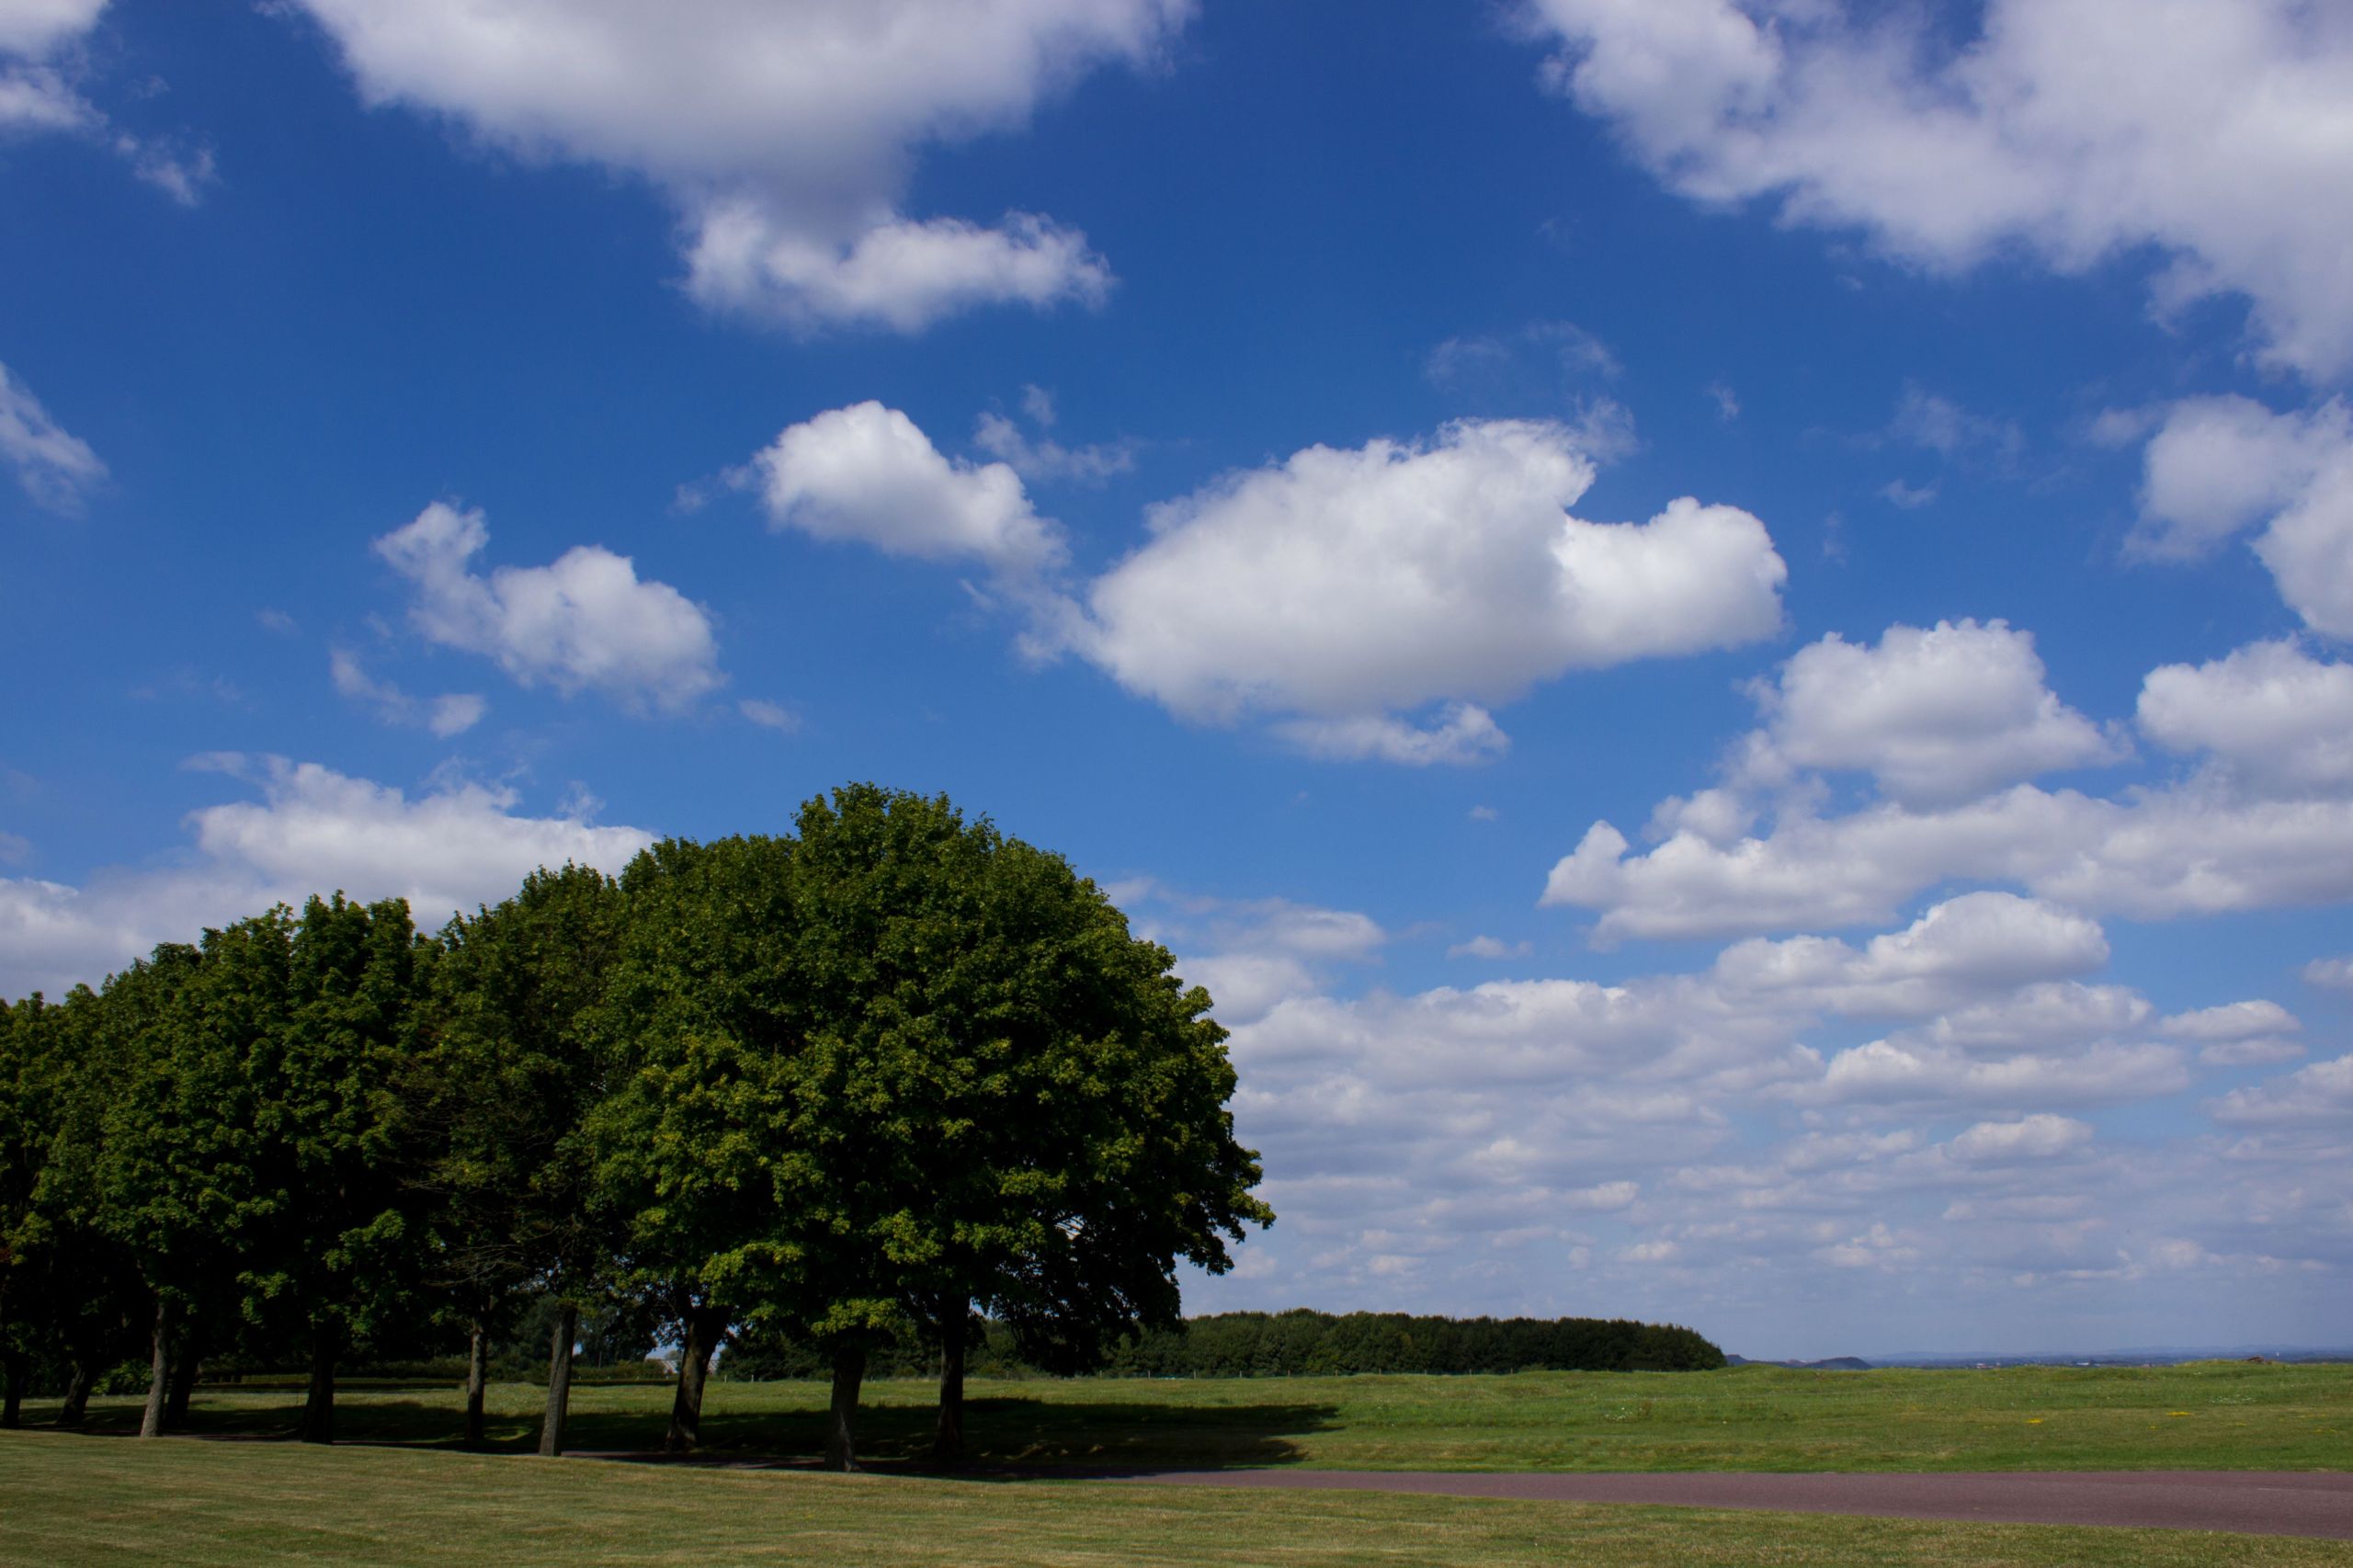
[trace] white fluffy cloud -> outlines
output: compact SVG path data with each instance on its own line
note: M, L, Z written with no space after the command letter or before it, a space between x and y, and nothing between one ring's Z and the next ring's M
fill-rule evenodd
M2202 665L2171 665L2147 675L2138 703L2138 725L2153 739L2175 752L2210 754L2239 782L2270 793L2353 790L2353 665L2315 660L2291 642L2256 642Z
M2304 1056L2304 1047L2291 1037L2302 1030L2301 1021L2276 1002L2255 999L2199 1009L2165 1018L2158 1028L2166 1037L2199 1044L2199 1061L2213 1066L2245 1066L2275 1064Z
M2353 367L2353 207L2313 197L2353 179L2353 148L2341 110L2353 97L2353 24L2340 8L2286 0L2166 0L2124 7L2101 0L1989 0L1979 33L1956 48L1932 34L1931 13L1911 7L1748 0L1523 0L1520 11L1531 33L1560 47L1547 78L1586 111L1610 121L1640 160L1679 192L1710 203L1777 196L1785 221L1862 231L1891 254L1934 267L1965 267L1997 251L2019 246L2070 273L2144 246L2171 257L2154 287L2160 309L2226 291L2245 296L2266 356L2319 377Z
M1276 466L1236 473L1151 511L1152 539L1090 585L1077 647L1121 683L1188 717L1221 722L1256 713L1302 722L1295 738L1322 750L1446 761L1494 747L1481 704L1506 700L1565 671L1741 645L1779 629L1784 565L1757 519L1734 508L1678 499L1646 524L1596 524L1565 512L1594 481L1594 464L1567 426L1529 420L1451 424L1428 444L1375 440L1359 449L1308 448ZM1395 717L1434 702L1449 705L1426 740L1415 740Z
M2344 1125L2353 1120L2353 1054L2314 1063L2284 1076L2230 1092L2213 1104L2211 1110L2216 1121L2239 1126L2312 1124Z
M33 880L0 879L0 992L13 996L38 988L56 993L77 982L94 982L163 940L192 940L205 927L337 889L361 899L405 897L420 926L436 927L452 913L506 897L531 869L576 862L616 872L654 836L641 829L518 814L513 790L468 782L440 784L420 795L283 758L228 756L204 758L208 767L247 780L260 798L204 807L186 818L196 842L192 863L175 870L101 871L79 887Z
M1785 568L1761 522L1738 509L1680 499L1645 524L1597 524L1566 513L1596 475L1584 436L1565 425L1537 421L1457 422L1427 444L1376 440L1358 449L1307 449L1279 465L1232 474L1148 512L1150 540L1073 595L1060 585L1068 551L1061 526L1039 516L1012 465L951 460L905 414L869 401L789 426L752 464L772 522L820 538L859 540L896 555L983 563L1030 614L1029 652L1074 652L1184 717L1218 723L1262 718L1280 738L1313 755L1419 764L1485 761L1509 745L1486 707L1570 670L1741 645L1778 631Z
M2338 639L2353 638L2353 407L2337 399L2305 414L2276 414L2243 397L2188 400L2173 405L2145 449L2139 546L2154 556L2185 560L2205 552L2240 531L2262 524L2253 547L2276 581L2282 597L2315 631Z
M832 540L857 540L895 555L928 560L972 560L1007 574L1028 576L1060 565L1066 552L1059 526L1037 515L1014 468L1003 462L977 464L946 458L905 414L871 401L825 413L787 428L755 459L763 500L774 526Z
M2039 1113L2009 1122L1977 1122L1944 1145L1951 1158L1971 1162L2052 1158L2076 1150L2091 1140L2094 1129L2082 1121L2048 1113Z
M2192 790L2153 791L2122 801L2019 785L1995 796L1941 811L1915 811L1891 802L1825 819L1797 804L1784 812L1770 833L1718 844L1685 828L1645 853L1631 856L1622 833L1597 822L1549 874L1541 903L1600 910L1595 936L1678 937L1844 926L1887 920L1907 898L1949 879L2022 885L2034 894L2082 909L2154 918L2329 902L2353 897L2353 802L2343 801L2239 801Z
M2302 978L2309 983L2334 989L2353 991L2353 954L2341 957L2316 959L2308 963L2302 971Z
M37 131L86 129L99 122L97 112L80 97L64 74L49 62L51 56L74 43L95 26L107 0L0 0L0 131Z
M635 172L657 183L684 213L689 290L709 304L801 325L862 322L906 331L972 304L1099 300L1109 282L1108 267L1078 233L1034 214L1010 213L994 228L954 218L911 219L898 208L920 148L1018 127L1044 97L1097 64L1150 62L1189 16L1189 0L683 0L659 6L614 0L299 0L335 41L366 97L445 114L489 143L528 157L570 157Z
M1791 768L1868 771L1889 798L1915 805L1955 804L2041 772L2118 760L2120 745L2048 689L2031 634L1997 620L1983 624L1965 619L1927 629L1890 626L1875 646L1847 642L1835 632L1802 650L1755 691L1767 724L1745 762L1750 770L1785 776Z
M61 427L28 389L0 364L0 457L12 468L19 486L34 503L48 510L70 516L80 513L89 491L106 480L108 470L87 443Z
M416 587L411 620L431 642L493 657L525 687L546 682L567 695L592 687L631 708L683 709L722 683L707 612L665 584L638 579L631 560L597 546L574 547L547 567L496 567L485 579L472 569L490 539L482 513L436 502L410 523L375 540L375 551Z

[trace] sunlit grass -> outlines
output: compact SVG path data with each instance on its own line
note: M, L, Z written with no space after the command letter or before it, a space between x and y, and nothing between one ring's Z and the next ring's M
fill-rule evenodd
M2353 1368L2205 1363L2168 1369L2033 1369L1814 1373L1758 1367L1688 1374L1535 1373L1504 1377L1381 1377L1174 1381L976 1381L966 1428L975 1460L991 1463L1577 1471L1941 1471L2039 1469L2353 1469ZM703 1432L714 1449L779 1455L813 1455L821 1446L825 1390L816 1383L711 1383ZM346 1392L339 1401L340 1434L347 1439L454 1446L460 1428L457 1389ZM570 1441L581 1449L645 1449L659 1443L671 1396L663 1385L576 1389ZM919 1456L928 1444L934 1390L921 1381L870 1383L860 1446L878 1460ZM273 1435L291 1426L300 1394L203 1392L196 1403L197 1430L216 1434ZM543 1392L524 1384L493 1388L491 1437L506 1449L531 1446ZM136 1424L137 1400L95 1405L94 1427L119 1431Z

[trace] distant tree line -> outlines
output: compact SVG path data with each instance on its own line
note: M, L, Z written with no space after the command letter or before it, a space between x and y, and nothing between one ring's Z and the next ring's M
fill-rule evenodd
M1691 1329L1623 1320L1457 1318L1364 1312L1336 1315L1304 1308L1276 1313L1247 1312L1192 1317L1176 1328L1154 1327L1124 1337L1108 1350L1097 1369L1104 1375L1135 1377L1245 1378L1381 1373L1499 1374L1540 1370L1671 1371L1721 1369L1728 1359L1718 1346ZM826 1364L821 1347L775 1334L746 1335L720 1363L724 1378L761 1381L823 1377ZM1036 1373L1010 1325L991 1322L977 1326L970 1365L975 1374L1016 1377ZM937 1356L920 1324L910 1321L900 1334L875 1346L870 1365L877 1376L925 1376Z
M178 1426L207 1361L307 1369L300 1437L331 1441L338 1369L469 1346L467 1437L480 1442L494 1353L529 1313L547 1334L548 1395L540 1451L562 1451L574 1350L585 1328L680 1347L667 1447L693 1448L712 1358L730 1338L803 1346L834 1383L826 1458L847 1469L869 1354L915 1335L930 1346L942 1385L937 1456L959 1454L966 1349L987 1321L1026 1363L1058 1372L1099 1368L1125 1338L1178 1326L1177 1260L1222 1271L1246 1225L1272 1222L1226 1108L1235 1080L1208 1001L1069 864L932 799L857 784L805 804L791 835L657 843L614 879L579 866L533 873L510 899L419 935L404 903L316 898L159 948L97 988L0 1005L0 1351L9 1426L37 1381L63 1393L63 1423L79 1424L97 1379L132 1355L147 1363L144 1436Z
M1191 1318L1179 1332L1154 1328L1123 1341L1108 1359L1106 1370L1125 1375L1165 1377L1257 1377L1368 1373L1506 1373L1529 1370L1699 1370L1722 1368L1726 1358L1719 1347L1691 1329L1620 1320L1441 1317L1364 1312L1337 1315L1299 1308L1279 1313L1237 1312Z

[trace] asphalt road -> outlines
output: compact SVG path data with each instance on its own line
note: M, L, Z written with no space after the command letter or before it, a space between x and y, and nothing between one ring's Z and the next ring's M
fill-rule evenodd
M1285 1470L1131 1472L1116 1478L1134 1483L1418 1493L1472 1497L1690 1506L2060 1525L2155 1528L2353 1540L2353 1473L2207 1471L1944 1473L1507 1473L1341 1471Z

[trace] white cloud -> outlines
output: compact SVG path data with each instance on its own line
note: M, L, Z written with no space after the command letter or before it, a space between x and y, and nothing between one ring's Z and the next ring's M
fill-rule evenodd
M2244 294L2266 358L2325 378L2353 365L2353 208L2311 198L2353 176L2340 107L2353 97L2353 28L2338 10L2286 0L2165 0L2157 6L2119 6L2103 0L1990 0L1979 33L1955 47L1935 35L1930 13L1908 8L1743 0L1522 0L1529 32L1560 47L1546 77L1586 111L1610 121L1641 162L1678 192L1711 204L1777 197L1784 221L1864 232L1891 255L1936 268L1964 268L2003 250L2022 249L2071 274L2146 245L2171 258L2153 290L2162 310L2212 294Z
M60 992L75 982L95 982L162 940L193 940L202 928L338 889L360 899L405 897L420 926L438 927L450 914L508 896L531 869L573 861L616 872L654 837L642 829L517 814L517 797L509 790L466 782L441 784L418 797L312 764L229 756L204 759L208 767L248 780L261 798L205 807L188 815L196 850L186 865L167 870L103 870L79 888L50 881L0 879L0 993Z
M1875 935L1860 950L1835 938L1806 937L1739 942L1720 954L1708 973L1716 984L1738 998L1776 997L1782 1006L1847 1016L1921 1017L1955 1007L1985 992L2056 980L2098 968L2109 959L2109 947L2097 923L2073 912L2005 892L1979 891L1937 903L1904 930Z
M1907 381L1901 392L1887 431L1896 440L1938 454L1948 460L1965 460L2006 468L2014 463L2025 446L2024 433L2015 422L1978 415L1946 397Z
M428 728L437 737L449 738L474 726L487 712L487 701L478 694L448 694L422 702L393 685L369 676L355 653L337 648L330 653L330 676L338 694L372 706L386 723Z
M1278 466L1239 472L1151 511L1152 539L1086 589L1087 623L1072 633L1080 651L1128 687L1193 719L1227 722L1256 712L1303 721L1300 741L1420 761L1396 714L1448 703L1427 756L1453 758L1483 730L1479 706L1506 700L1565 671L1740 645L1778 631L1784 566L1760 522L1743 511L1679 499L1645 525L1594 524L1564 512L1594 481L1594 463L1568 427L1538 421L1450 424L1429 444L1374 440L1359 449L1305 449Z
M2177 1094L2190 1084L2182 1051L2171 1046L2099 1043L2070 1054L2025 1054L1991 1062L1882 1039L1833 1056L1819 1086L1806 1089L1804 1097L1826 1102L1859 1101L1997 1105L2006 1108L2117 1103Z
M545 682L567 695L596 688L628 707L681 710L722 684L708 614L668 585L638 579L632 561L597 546L574 547L547 567L496 567L485 579L472 569L490 539L482 513L436 502L410 523L375 540L374 551L418 590L410 619L434 642L490 656L526 687Z
M756 726L786 733L796 733L801 727L801 718L793 710L775 702L764 699L746 699L739 702L738 710L746 720Z
M1472 958L1490 960L1524 957L1531 951L1531 944L1525 940L1514 943L1483 933L1446 949L1449 958Z
M1000 415L985 412L979 417L972 444L1012 468L1026 480L1035 483L1064 481L1098 484L1134 468L1134 446L1129 442L1067 447L1050 437L1030 438L1013 421ZM1051 403L1039 403L1040 389L1030 387L1024 405L1037 424L1050 428L1053 422Z
M2341 1124L2353 1118L2353 1054L2314 1063L2284 1076L2231 1092L2211 1105L2215 1120L2230 1125L2255 1126L2306 1124Z
M69 132L94 142L129 164L134 176L158 187L181 206L196 206L217 174L210 148L185 148L175 140L142 137L112 126L108 116L84 96L80 85L85 73L80 46L105 9L105 0L0 0L0 133Z
M2146 676L2137 708L2142 732L2176 753L2210 753L2235 782L2270 793L2353 790L2353 665L2314 660L2290 641L2255 642L2202 665L2170 665Z
M2308 963L2302 971L2302 976L2308 983L2339 990L2353 990L2353 954L2341 957L2316 959Z
M2168 1017L2160 1023L2160 1031L2169 1038L2206 1043L2241 1040L2258 1036L2291 1033L2302 1029L2301 1021L2278 1004L2268 1000L2255 999L2211 1006Z
M1914 811L1892 802L1826 819L1797 804L1784 812L1769 834L1717 845L1686 830L1630 858L1626 838L1608 823L1597 823L1548 875L1542 903L1598 909L1595 937L1677 937L1842 926L1888 920L1905 899L1949 879L2021 885L2036 895L2090 912L2110 911L2145 919L2321 903L2353 897L2353 802L2342 801L2236 801L2191 790L2150 791L2118 801L2020 785L1985 799L1942 810Z
M42 55L90 30L106 7L107 0L0 0L0 51L31 57Z
M2094 1130L2085 1122L2048 1113L2038 1113L2009 1122L1977 1122L1944 1145L1949 1157L1970 1163L2007 1163L2025 1159L2044 1160L2073 1152L2091 1141Z
M64 74L51 62L51 57L70 48L95 26L107 0L0 0L0 131L88 131L103 124L103 117L82 97Z
M1060 526L1036 514L1016 471L1003 462L977 464L945 458L905 414L871 401L822 414L787 428L754 460L771 525L795 529L823 540L860 541L892 554L932 561L971 559L1012 576L1031 576L1058 567L1067 553Z
M2174 405L2145 449L2139 548L2159 558L2186 559L2206 552L2243 529L2263 524L2252 544L2287 602L2313 630L2338 639L2353 638L2353 406L2336 399L2307 414L2275 414L2242 397L2188 400Z
M1890 626L1875 646L1849 643L1834 632L1790 657L1775 680L1753 687L1767 726L1745 765L1750 771L1781 775L1790 768L1868 770L1887 796L1912 805L1956 804L1981 796L1993 788L2047 771L2115 761L2123 754L2118 744L2047 688L2031 634L1998 621L1964 619L1927 629Z
M9 464L22 491L37 505L62 515L79 515L89 492L106 480L108 472L87 443L61 427L22 382L15 379L5 365L0 365L0 457Z
M1291 719L1272 725L1273 733L1306 754L1338 760L1377 759L1407 766L1451 765L1464 766L1488 762L1508 752L1509 739L1485 710L1471 703L1447 703L1427 727L1387 716Z
M1285 741L1313 755L1418 765L1484 761L1509 744L1486 706L1567 671L1738 645L1778 631L1785 567L1758 520L1736 509L1678 499L1646 525L1594 524L1564 513L1595 478L1591 453L1570 426L1538 421L1457 422L1423 446L1377 440L1353 451L1311 447L1279 466L1236 473L1147 512L1152 539L1072 597L1060 585L1068 552L1062 526L1039 516L1013 466L948 458L905 414L868 401L789 426L752 464L774 525L924 560L972 560L989 567L1030 617L1024 649L1041 657L1073 651L1186 718L1220 723L1260 717Z
M1079 233L1033 214L1011 213L993 229L955 218L912 219L899 210L919 149L1019 127L1040 100L1100 63L1148 63L1189 17L1190 0L801 0L749 6L737 0L684 0L654 8L622 0L417 0L390 7L367 0L299 0L335 40L366 97L445 114L489 143L523 156L592 161L648 176L683 213L690 290L708 304L801 326L858 322L911 331L950 312L985 303L1100 300L1110 275Z

